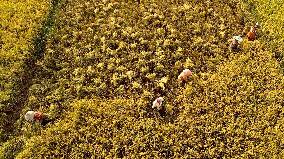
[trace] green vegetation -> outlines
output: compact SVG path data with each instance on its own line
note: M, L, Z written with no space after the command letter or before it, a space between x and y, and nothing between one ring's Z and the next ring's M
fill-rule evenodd
M7 124L10 120L11 115L16 113L12 111L20 110L12 108L20 108L20 106L14 104L15 99L14 98L19 95L21 87L18 87L20 82L23 82L20 76L24 73L23 70L25 64L24 60L25 61L30 59L31 50L33 50L32 40L37 33L37 31L41 26L41 22L45 19L45 15L49 8L50 4L48 0L8 0L0 0L0 68L0 134L0 144L3 138L5 138L6 134L4 130L7 128ZM17 117L12 120L17 120Z
M38 110L48 114L57 121L43 128L38 125L25 122L22 116L14 125L17 130L9 140L2 144L0 151L0 158L143 158L284 158L283 126L284 80L281 66L283 53L282 48L282 30L283 18L276 18L283 12L266 7L268 2L261 0L250 1L220 0L188 2L181 0L175 3L156 0L139 3L135 2L107 0L101 1L67 0L59 10L52 35L47 38L43 57L37 59L34 67L30 71L34 72L27 100L21 114L29 110ZM261 25L258 39L251 42L244 39L241 52L229 52L227 40L234 35L242 34L243 29L248 27L258 21ZM186 68L192 70L194 76L187 82L182 84L177 81L177 76ZM158 111L150 107L152 103L158 96L163 96L165 109ZM274 5L279 1L271 1ZM273 11L273 16L267 16ZM275 22L273 26L268 24Z
M283 71L284 66L283 53L284 45L283 47L284 39L283 37L284 33L283 27L284 21L284 3L280 0L274 0L270 1L262 0L250 0L251 2L249 3L254 4L253 11L253 12L256 16L257 20L261 22L262 24L263 38L262 42L266 43L266 47L271 49L271 53L272 52L274 57L279 61Z
M6 100L8 100L9 96L11 93L11 88L13 84L11 79L14 75L11 75L19 69L24 58L28 53L31 40L35 34L36 29L40 28L40 22L44 19L44 15L47 10L49 5L48 1L35 1L31 0L27 1L26 0L14 1L0 0L0 16L1 20L0 25L1 29L0 34L0 57L1 69L0 98L1 103Z

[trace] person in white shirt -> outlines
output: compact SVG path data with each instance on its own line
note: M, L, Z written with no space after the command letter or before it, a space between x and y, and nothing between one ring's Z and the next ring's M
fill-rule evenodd
M160 97L156 99L153 103L152 108L157 108L159 111L162 107L162 102L164 101L163 97Z
M50 122L54 121L55 120L51 119L46 115L38 111L28 111L25 115L25 120L29 122L36 122L40 123L43 127L44 126Z

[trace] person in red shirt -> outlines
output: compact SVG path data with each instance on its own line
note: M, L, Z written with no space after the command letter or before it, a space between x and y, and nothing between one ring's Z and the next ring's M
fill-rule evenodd
M25 115L25 119L30 122L37 122L41 124L43 126L44 126L49 123L55 120L51 119L46 115L40 112L36 111L28 111Z
M43 114L40 112L35 112L34 117L34 121L35 119L38 123L39 122L43 120Z
M259 26L257 22L256 25L251 27L250 31L247 33L247 37L249 41L254 41L256 38L256 30L258 27Z

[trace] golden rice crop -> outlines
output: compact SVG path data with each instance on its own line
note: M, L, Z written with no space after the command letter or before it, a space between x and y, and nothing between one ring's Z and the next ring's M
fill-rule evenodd
M2 131L3 127L8 119L6 115L8 114L3 113L3 108L9 108L9 100L11 100L11 94L15 93L13 87L18 84L16 83L18 76L22 71L23 65L23 61L31 54L31 50L33 50L32 41L36 34L37 34L37 30L41 27L41 23L45 18L46 13L49 8L49 0L0 0L0 111L0 142L2 146L2 136L5 135Z
M23 59L28 53L30 50L32 38L34 37L36 29L40 27L40 22L44 19L46 11L49 7L49 1L44 1L22 0L18 1L10 0L12 1L2 0L0 2L0 20L1 18L0 27L0 60L1 66L0 95L0 101L2 102L8 99L11 92L11 87L13 84L11 78L13 78L12 73L20 69L21 63Z
M258 10L249 9L249 2L230 0L197 1L193 2L183 1L167 2L158 0L136 3L137 2L107 0L101 1L72 0L67 2L64 9L60 11L53 34L48 40L44 58L38 61L35 69L37 73L29 90L29 98L23 113L30 109L44 111L58 120L45 128L24 122L22 118L18 120L22 134L18 136L19 140L11 140L5 144L5 150L17 149L16 158L143 158L275 158L283 156L282 127L283 114L284 80L280 65L265 38L264 30L261 30L258 39L252 42L245 39L242 44L242 52L229 52L227 40L233 36L242 34L243 29L257 21ZM178 77L184 69L191 69L192 75L186 83L178 83ZM162 110L152 109L152 102L161 95L164 99ZM16 145L24 145L19 149Z

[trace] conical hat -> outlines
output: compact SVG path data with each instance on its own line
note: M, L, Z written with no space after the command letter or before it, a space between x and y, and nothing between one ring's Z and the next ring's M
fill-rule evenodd
M25 120L32 122L34 121L34 117L35 113L34 111L28 111L25 115Z

